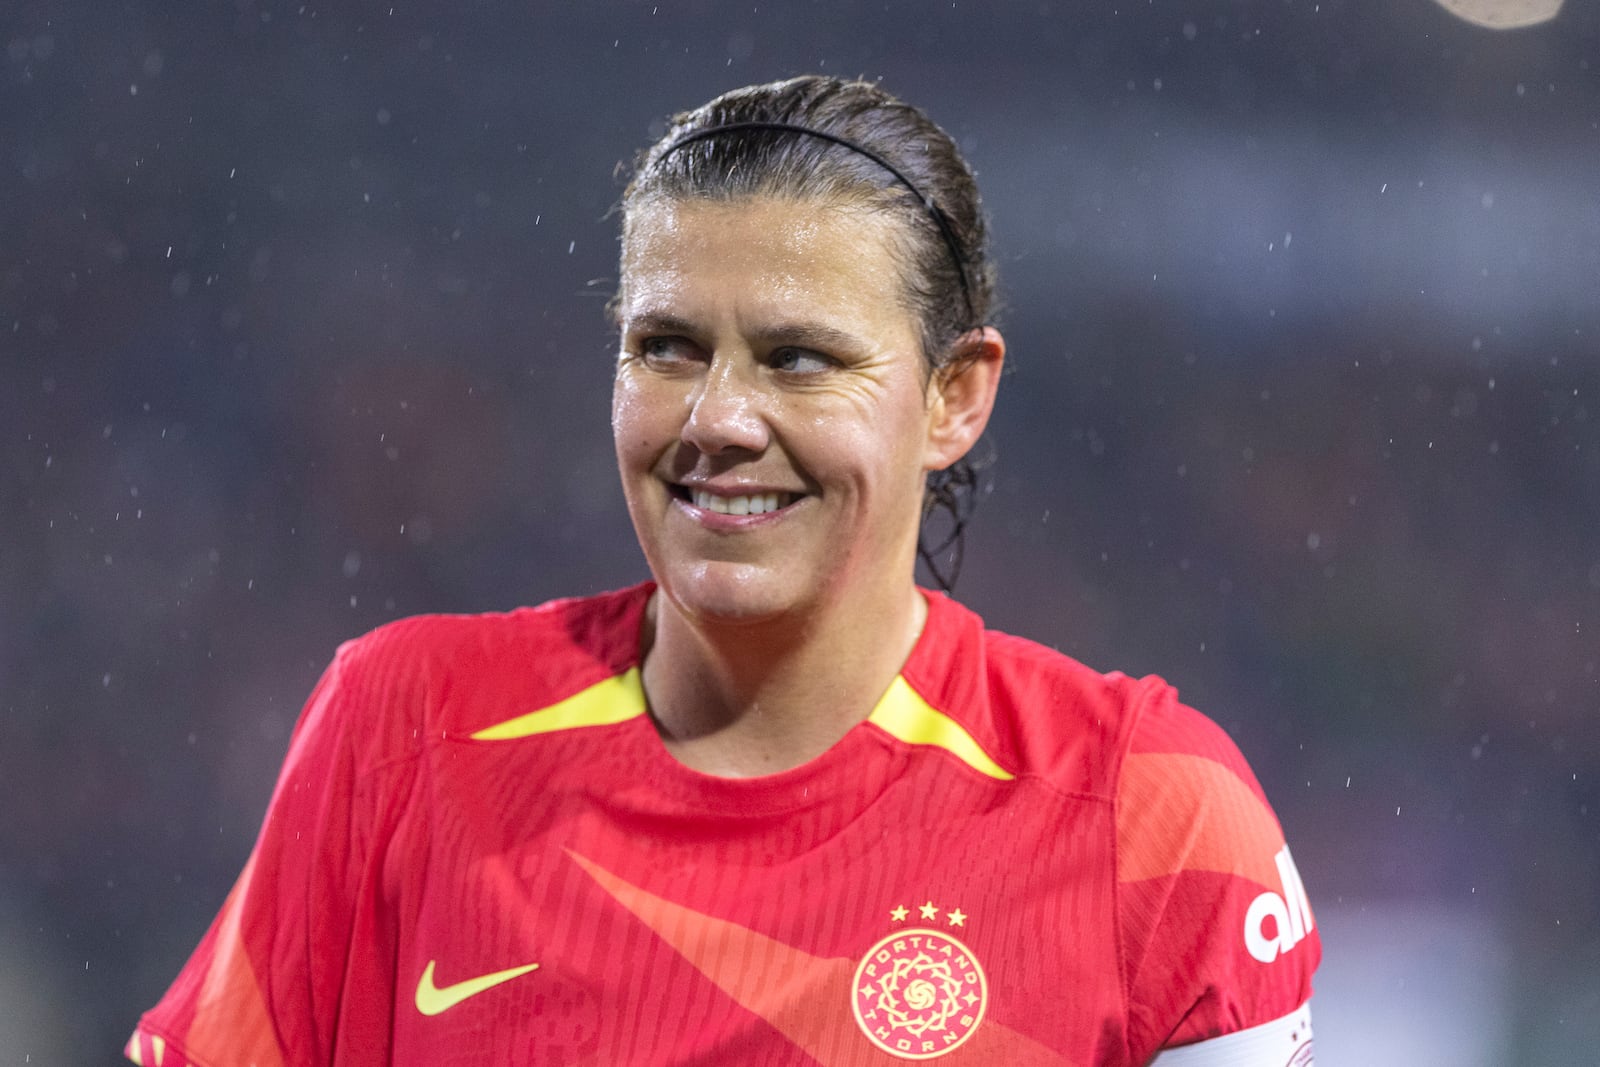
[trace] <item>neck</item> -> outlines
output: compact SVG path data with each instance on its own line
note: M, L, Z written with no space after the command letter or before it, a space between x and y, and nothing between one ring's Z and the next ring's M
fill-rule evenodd
M751 623L724 623L688 617L658 590L651 603L643 679L652 714L668 750L684 764L707 773L738 778L775 773L813 760L868 716L909 655L926 620L928 604L912 584L862 602L818 610L800 618L783 618Z

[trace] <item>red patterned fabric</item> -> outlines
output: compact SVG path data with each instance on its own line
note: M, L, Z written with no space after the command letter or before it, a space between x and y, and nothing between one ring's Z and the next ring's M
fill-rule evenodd
M195 955L125 1049L134 1062L209 1067L352 1064L899 1064L1144 1064L1161 1048L1265 1024L1304 1004L1321 947L1275 818L1235 746L1158 680L1099 674L1033 643L983 630L978 616L935 593L921 640L880 708L815 761L770 777L730 781L690 771L665 752L644 709L635 671L647 586L500 615L405 619L343 646L303 712L253 856Z

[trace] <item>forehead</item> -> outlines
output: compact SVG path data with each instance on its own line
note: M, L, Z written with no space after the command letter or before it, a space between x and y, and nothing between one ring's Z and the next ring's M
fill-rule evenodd
M852 202L758 198L724 201L659 198L632 207L624 225L620 310L624 318L667 304L682 312L684 303L712 303L791 314L804 311L825 315L907 314L895 250L893 220Z

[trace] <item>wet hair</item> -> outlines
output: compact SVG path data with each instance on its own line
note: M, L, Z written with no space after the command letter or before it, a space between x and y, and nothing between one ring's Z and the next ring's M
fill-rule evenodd
M870 83L813 75L734 90L673 118L663 137L640 153L622 201L625 228L633 209L659 199L707 199L727 201L752 197L856 203L897 219L894 242L907 309L918 319L924 359L930 374L950 371L958 338L987 323L994 304L995 268L987 249L987 231L975 178L950 137L921 112ZM918 553L939 585L950 592L960 572L965 531L978 489L977 464L970 454L944 470L929 472ZM948 533L931 546L929 528L943 511Z

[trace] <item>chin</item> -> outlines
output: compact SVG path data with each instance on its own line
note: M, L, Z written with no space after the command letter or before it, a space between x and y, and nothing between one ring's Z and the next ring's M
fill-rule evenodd
M775 574L768 568L749 563L714 562L701 560L667 567L657 575L658 583L681 613L699 621L729 624L752 624L778 618L801 607L805 599L790 576Z

